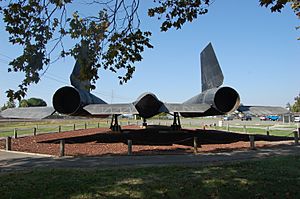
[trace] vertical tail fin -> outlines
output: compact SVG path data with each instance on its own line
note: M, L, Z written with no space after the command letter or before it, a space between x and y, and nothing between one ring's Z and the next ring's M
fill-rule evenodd
M209 43L201 53L200 55L201 65L201 72L202 88L202 92L209 89L218 87L222 85L224 79L223 74L214 51L211 43Z
M91 84L89 80L81 80L80 78L82 70L83 70L90 64L89 61L88 51L89 53L88 45L89 44L84 41L82 41L80 51L78 56L74 67L72 72L70 76L70 79L71 85L78 89L88 91L89 93L91 85Z

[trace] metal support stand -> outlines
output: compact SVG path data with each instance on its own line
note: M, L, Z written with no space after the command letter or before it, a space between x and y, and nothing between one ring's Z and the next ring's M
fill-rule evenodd
M181 129L180 119L179 114L178 112L174 112L173 125L172 123L171 127L173 130L177 130Z
M112 117L110 128L112 131L121 131L121 127L118 123L118 115L117 114L113 114Z

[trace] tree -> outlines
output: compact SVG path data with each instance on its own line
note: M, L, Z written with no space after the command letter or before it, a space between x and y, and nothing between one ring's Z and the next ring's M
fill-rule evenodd
M2 106L4 107L1 107L1 111L2 111L9 108L15 108L16 106L14 101L8 101L7 103Z
M292 112L300 112L300 92L299 95L294 98L295 102L292 106L292 110L291 108Z
M22 99L19 103L19 107L28 107L29 106L27 100L26 99Z
M292 109L292 107L290 103L287 103L286 106L286 110L287 108L290 112Z
M120 84L125 83L131 78L135 70L135 63L142 60L142 53L145 49L154 47L150 44L151 31L142 31L139 26L141 22L137 12L140 4L140 0L89 0L81 3L82 9L91 10L88 8L98 8L97 13L92 16L86 16L86 14L76 10L69 15L67 11L78 9L74 7L75 1L69 0L47 0L43 1L37 0L0 0L0 12L3 16L6 31L9 33L9 42L14 45L18 45L23 49L23 53L10 62L8 72L24 72L24 79L19 85L17 91L10 89L7 91L7 95L11 100L16 99L21 100L26 94L29 85L33 83L38 83L45 72L53 61L53 52L59 52L58 58L71 56L78 60L82 42L88 45L88 60L80 60L85 66L81 73L80 79L91 81L90 89L95 89L95 81L99 78L98 73L99 68L103 68L112 72L117 73ZM155 6L147 10L150 17L157 17L161 23L160 27L161 31L167 31L172 28L179 29L187 22L191 22L199 16L207 13L209 5L215 1L211 0L153 0ZM272 12L280 12L283 7L288 3L290 3L297 16L300 17L300 5L299 1L284 0L259 0L261 6L269 7ZM69 46L65 46L65 40L72 40L75 45Z
M21 100L19 104L19 107L34 107L47 106L46 102L42 99L38 98L31 98L27 100L25 99Z

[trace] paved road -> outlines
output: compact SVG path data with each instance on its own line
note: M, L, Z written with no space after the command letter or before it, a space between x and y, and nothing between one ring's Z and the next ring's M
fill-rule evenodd
M289 145L291 146L284 145L274 148L254 150L239 151L219 153L211 153L192 155L194 154L184 155L156 155L152 156L148 155L144 156L116 156L94 157L65 157L61 158L48 156L44 156L12 152L0 151L0 172L38 168L96 168L129 167L157 166L166 165L192 165L211 164L247 160L279 155L287 155L291 154L300 155L300 145Z

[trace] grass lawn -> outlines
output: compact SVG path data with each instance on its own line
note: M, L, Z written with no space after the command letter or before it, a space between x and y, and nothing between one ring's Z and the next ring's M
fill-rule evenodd
M269 129L269 133L270 135L279 136L290 136L288 137L294 136L293 131L289 130L283 130ZM246 133L251 134L261 134L266 135L266 129L260 128L246 127ZM245 131L244 127L240 126L242 127L229 127L229 131L233 132L244 133L245 133ZM217 127L214 129L221 130L227 131L227 127L223 126L224 127Z
M88 128L97 128L99 122L99 127L109 127L110 123L109 117L104 119L78 119L74 120L63 119L59 119L35 121L11 122L0 122L0 137L14 136L14 129L17 129L18 135L31 134L33 133L33 128L37 128L37 134L52 132L58 132L59 126L61 127L61 131L69 131L74 129L74 123L77 130L78 129L84 129L86 124ZM285 125L280 125L282 129L280 130L271 129L272 126L268 125L261 124L254 127L248 125L246 128L247 133L252 134L266 134L266 127L268 126L270 127L269 131L270 135L285 136L293 136L291 128L296 126L293 124ZM137 120L119 119L120 125L138 124L141 125L141 121ZM172 120L155 120L153 121L149 120L148 122L155 124L170 125L172 124ZM235 132L244 133L245 131L244 126L230 126L229 129L231 132ZM192 122L186 122L181 125L185 128L199 128L199 126L193 126ZM227 131L227 126L225 125L222 127L210 127L210 129L223 130Z
M212 166L201 166L181 167L177 166L119 169L48 169L25 171L20 171L12 173L0 173L0 198L110 198L300 198L299 186L300 186L300 156L286 156L284 157L274 157L260 160Z
M99 127L109 127L109 122L108 124L107 119L97 120L88 119L84 120L50 120L26 122L4 122L0 123L0 137L14 136L14 129L17 129L18 135L22 135L31 134L33 133L33 128L36 128L36 133L38 134L52 132L58 132L60 125L61 131L70 131L74 129L74 123L76 129L84 129L86 124L88 129L89 128L97 128L99 123Z

